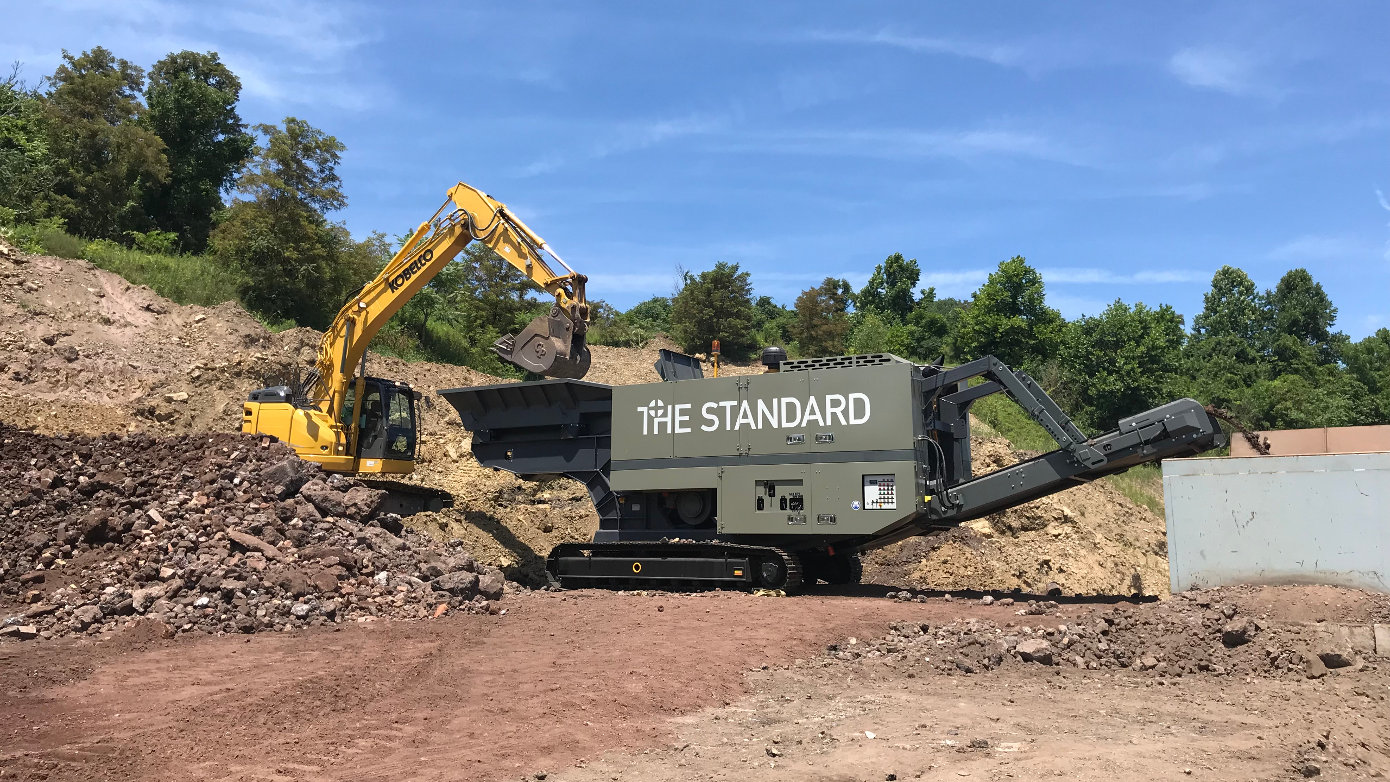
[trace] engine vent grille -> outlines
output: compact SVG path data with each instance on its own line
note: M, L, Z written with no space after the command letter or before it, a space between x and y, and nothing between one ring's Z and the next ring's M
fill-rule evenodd
M889 353L828 357L823 357L789 360L780 364L780 370L784 372L868 366L899 363L904 364L914 364L912 362Z

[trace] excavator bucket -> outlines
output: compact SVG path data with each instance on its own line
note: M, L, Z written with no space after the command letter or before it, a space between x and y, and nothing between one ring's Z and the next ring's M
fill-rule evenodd
M549 314L535 319L517 335L506 335L495 343L494 350L500 358L524 370L546 377L580 379L587 373L590 363L590 353L587 347L585 334L575 328L575 324L557 307L553 307Z

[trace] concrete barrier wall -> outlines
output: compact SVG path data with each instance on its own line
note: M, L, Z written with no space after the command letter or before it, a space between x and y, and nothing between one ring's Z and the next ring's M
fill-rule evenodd
M1195 588L1236 584L1320 583L1390 592L1390 453L1297 456L1269 456L1165 460L1162 464L1171 588L1174 592Z
M1390 425L1375 425L1323 428L1267 431L1254 433L1269 442L1271 456L1379 452L1390 452ZM1234 457L1258 455L1246 440L1237 434L1231 437L1230 455Z

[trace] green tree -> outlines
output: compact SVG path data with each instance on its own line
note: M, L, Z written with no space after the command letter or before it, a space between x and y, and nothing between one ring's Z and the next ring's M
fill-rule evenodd
M536 286L521 272L489 247L475 241L462 252L456 262L462 264L464 271L462 283L468 295L472 298L477 325L499 337L505 333L516 333L537 316L548 309L553 302L538 299ZM486 343L492 345L494 338Z
M848 350L851 355L859 355L889 352L894 352L894 333L889 323L877 311L869 311L861 315L848 337Z
M1374 404L1371 420L1363 422L1369 424L1390 424L1390 329L1380 328L1373 334L1356 343L1347 346L1344 352L1347 373L1367 388Z
M801 354L808 356L833 356L844 354L851 325L848 309L853 295L849 281L827 276L819 286L803 291L796 300L794 321L791 325L791 336L796 342Z
M1289 271L1282 277L1274 290L1266 294L1273 330L1271 347L1275 350L1275 364L1284 372L1295 371L1294 367L1300 363L1330 364L1339 361L1341 350L1347 342L1345 335L1331 330L1336 318L1337 310L1320 284L1315 281L1306 269L1298 268ZM1306 368L1301 374L1307 375Z
M861 312L875 312L890 321L902 323L907 319L914 306L913 291L920 278L920 270L916 259L905 259L901 253L894 253L877 266L864 287L854 298L855 309Z
M1284 374L1272 380L1262 380L1250 388L1235 408L1242 419L1257 429L1289 429L1345 426L1372 423L1375 419L1375 404L1365 386L1349 374L1327 366L1311 378L1294 374Z
M50 210L65 221L71 232L93 238L124 239L127 231L145 231L153 226L144 209L145 192L166 182L169 171L161 139L138 121L145 109L139 100L144 70L98 46L78 56L63 51L63 62L49 79L53 88L45 102L45 122L54 169Z
M1253 345L1258 344L1269 323L1268 303L1259 294L1254 283L1242 269L1225 265L1214 274L1210 289L1204 296L1204 309L1193 320L1192 339L1194 343L1209 339L1228 337Z
M1183 317L1166 304L1152 310L1140 302L1131 307L1117 300L1098 316L1083 317L1067 325L1058 356L1063 382L1069 395L1080 407L1072 412L1084 425L1094 429L1109 430L1120 418L1150 409L1172 399L1181 375L1181 351L1185 337Z
M151 189L146 196L146 208L160 229L177 233L184 251L201 252L206 245L214 212L222 207L222 192L231 185L238 170L247 160L255 144L236 109L241 87L239 79L220 61L217 54L182 51L168 55L152 67L145 93L147 107L143 123L163 140L170 169L170 179L161 187Z
M791 339L791 331L796 316L793 310L776 303L770 296L760 296L754 302L755 319L754 324L754 342L760 347L773 345L788 346Z
M938 299L934 286L923 290L907 319L906 328L908 344L903 356L926 362L949 355L950 339L965 306L965 302L952 298Z
M739 269L739 264L720 261L710 270L697 274L683 273L683 286L674 298L671 316L672 330L671 336L686 353L707 353L713 340L720 339L722 354L729 359L740 360L749 358L758 345L755 330L757 315L753 304L750 274Z
M421 346L428 348L430 337L429 327L431 323L456 328L467 328L474 325L472 298L466 283L466 267L463 263L453 262L446 265L427 285L422 288L401 307L395 318L412 332Z
M1052 358L1057 349L1064 323L1060 313L1046 305L1042 276L1019 255L1001 263L996 271L990 274L985 284L973 294L971 302L960 315L958 325L950 341L951 354L963 361L990 354L1013 366L1036 366Z
M212 234L210 245L215 255L237 268L245 280L241 293L246 306L277 318L289 318L301 324L324 329L350 293L368 279L383 260L384 236L361 244L353 242L345 227L329 222L324 213L346 205L336 170L344 146L336 139L291 116L281 126L259 125L255 128L266 140L256 148L254 162L237 180L237 190L248 198L235 201Z
M37 92L23 83L19 76L19 65L15 64L9 76L0 81L0 206L12 210L19 221L32 222L42 216L39 206L42 199L52 188L52 163L43 123L43 103Z
M252 163L236 181L236 189L262 203L279 203L306 208L321 214L339 210L346 206L347 200L341 189L342 183L337 171L345 146L336 138L295 117L286 117L282 127L265 124L255 125L255 131L265 137L264 143L255 149Z
M635 328L642 330L649 334L669 333L671 329L671 316L673 305L671 297L660 296L651 298L639 303L623 314L624 318Z
M1266 297L1261 295L1253 282L1243 270L1227 265L1214 274L1210 289L1204 296L1204 309L1194 318L1191 337L1184 349L1184 363L1188 379L1187 392L1198 399L1225 408L1237 408L1248 389L1268 374L1269 329L1272 321Z
M1229 335L1199 338L1194 334L1185 347L1183 359L1186 381L1183 393L1206 403L1229 409L1237 408L1248 389L1264 378L1267 372L1266 358L1252 342Z

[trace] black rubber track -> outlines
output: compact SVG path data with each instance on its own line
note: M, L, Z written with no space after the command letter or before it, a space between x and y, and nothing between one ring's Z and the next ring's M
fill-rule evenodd
M547 560L547 573L552 583L565 588L589 587L623 589L653 589L669 591L703 591L713 589L744 589L767 588L780 589L789 594L799 591L803 584L803 572L799 556L776 547L712 542L618 542L614 543L582 543L562 544L552 549ZM587 551L588 555L628 559L646 557L716 556L727 555L745 557L754 563L772 559L780 560L785 576L781 585L760 585L754 575L758 570L755 564L749 567L749 575L742 579L700 580L645 579L640 576L611 577L603 579L566 577L564 573L557 572L560 558L578 556Z

